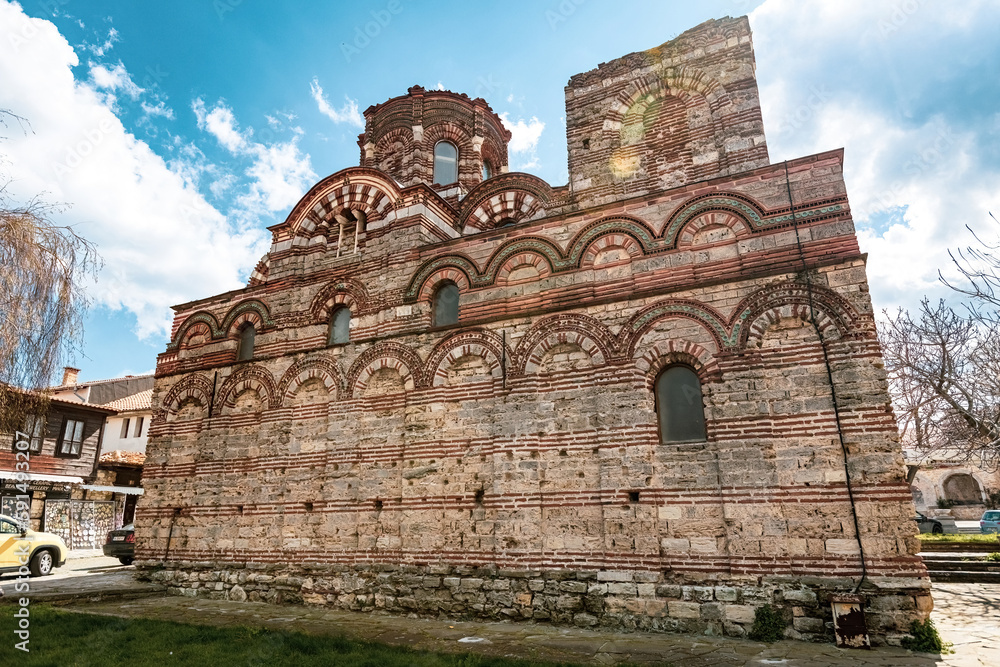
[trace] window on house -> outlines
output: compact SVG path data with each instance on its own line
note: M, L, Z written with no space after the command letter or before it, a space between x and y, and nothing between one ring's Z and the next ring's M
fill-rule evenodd
M28 415L25 420L24 428L21 434L28 443L27 452L37 454L41 452L44 435L44 430L46 419L44 415ZM12 443L15 450L18 450L17 443L19 439L16 433Z
M57 450L60 455L69 456L80 456L83 439L84 421L73 419L66 419L60 440L57 446Z
M703 399L700 380L694 370L687 366L675 365L664 370L656 380L655 389L656 410L658 415L661 443L669 443L703 441L707 438Z
M124 439L128 437L129 428L130 422L130 418L124 418L122 421L122 426L120 436L121 439Z
M135 424L134 437L140 437L142 433L142 429L144 425L144 417L138 417Z
M453 283L446 283L435 291L433 302L433 326L445 326L457 323L459 318L459 291L458 286Z
M255 329L253 325L247 324L239 331L239 344L238 348L237 361L246 361L253 359L255 339Z
M484 160L482 164L482 180L486 180L492 177L492 170L490 164Z
M441 141L436 144L434 150L434 172L433 177L434 183L442 185L447 185L457 181L457 157L458 151L454 144L446 141Z
M345 307L341 307L336 310L331 318L328 340L328 345L341 345L350 342L350 330L351 312L349 308Z

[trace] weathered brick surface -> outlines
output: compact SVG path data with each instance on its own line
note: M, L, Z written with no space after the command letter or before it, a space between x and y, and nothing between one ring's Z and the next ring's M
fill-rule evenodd
M912 513L865 277L842 177L842 152L835 151L768 166L765 153L746 154L722 170L635 197L633 191L571 192L523 174L502 174L474 186L462 200L444 200L424 182L401 186L371 165L343 170L321 181L274 231L274 244L246 289L178 306L172 342L159 360L138 535L138 556L180 593L422 613L534 619L589 625L742 634L760 604L774 603L787 612L789 637L818 638L829 635L827 595L852 589L863 573L853 515L861 529L871 629L877 638L927 614L913 597L926 595L929 583L916 551ZM744 19L707 23L654 52L678 54L697 86L732 85L731 100L749 111L739 118L720 116L721 132L755 133L752 53ZM660 444L652 386L660 370L673 363L689 364L702 379L708 436L704 443ZM431 327L431 296L445 280L460 286L460 323L450 327ZM596 91L606 71L609 90L648 73L627 57L571 81ZM330 315L341 305L352 309L351 343L327 346ZM248 322L258 329L253 360L236 362L237 331ZM356 221L358 252L341 239L336 216ZM589 122L568 113L570 138ZM673 95L686 84L675 78L666 89ZM847 493L844 450L855 504Z

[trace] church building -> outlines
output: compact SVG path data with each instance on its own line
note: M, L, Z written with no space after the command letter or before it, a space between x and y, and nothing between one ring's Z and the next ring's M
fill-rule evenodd
M842 148L772 165L765 140L749 24L746 18L710 20L661 46L628 55L571 78L565 90L569 183L558 186L508 168L509 132L485 100L417 86L365 111L359 163L320 180L272 231L273 243L244 288L177 306L171 341L157 363L151 426L136 525L138 564L177 594L443 616L545 621L583 626L745 635L763 604L783 613L789 637L828 642L834 636L831 601L861 608L873 643L889 642L931 612L930 585L923 563L868 288L843 176Z

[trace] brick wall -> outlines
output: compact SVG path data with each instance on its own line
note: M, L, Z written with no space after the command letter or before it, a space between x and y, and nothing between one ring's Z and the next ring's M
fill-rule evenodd
M554 188L527 174L505 174L476 185L461 202L443 200L425 182L401 187L373 167L348 168L319 182L274 232L274 244L247 288L178 307L171 343L159 359L138 529L138 557L177 592L436 614L545 619L589 625L742 634L765 601L786 610L790 636L814 639L831 636L827 594L852 590L863 574L854 516L864 548L869 620L877 641L889 640L929 612L929 583L921 561L865 276L843 180L840 150L767 166L765 152L739 157L717 172L645 193ZM659 372L674 362L691 366L701 379L708 435L704 442L661 444L652 387ZM716 54L705 74L742 82L745 102L757 104L744 19L700 26L703 46L690 47L691 34L661 48L702 67L685 49ZM366 220L358 252L339 256L329 230L330 215L348 207ZM450 281L460 288L460 324L433 328L430 309L435 288ZM345 305L353 312L350 344L326 346L330 313ZM253 361L236 363L237 330L248 323L258 328ZM756 127L751 114L727 120L740 133ZM570 116L570 141L582 122ZM591 72L570 83L593 85Z

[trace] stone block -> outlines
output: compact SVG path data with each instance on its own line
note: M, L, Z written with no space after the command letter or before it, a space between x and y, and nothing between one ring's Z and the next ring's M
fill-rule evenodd
M586 593L588 590L588 583L577 581L564 581L559 584L559 590L570 593Z
M750 605L735 605L731 604L725 606L725 617L728 622L744 624L753 623L755 615L755 608Z
M696 619L700 618L700 609L701 605L695 602L673 601L668 601L668 612L671 617L681 619Z
M823 619L808 617L798 617L793 619L793 628L797 631L805 633L823 633L825 630L825 625Z
M661 584L656 587L656 594L658 597L671 598L682 598L682 588L680 585L668 584Z
M787 601L797 602L805 604L817 604L817 597L814 591L810 589L792 589L790 590L784 590L782 593L783 598Z
M740 590L734 587L718 586L714 588L714 595L715 599L721 602L738 602L740 595Z

